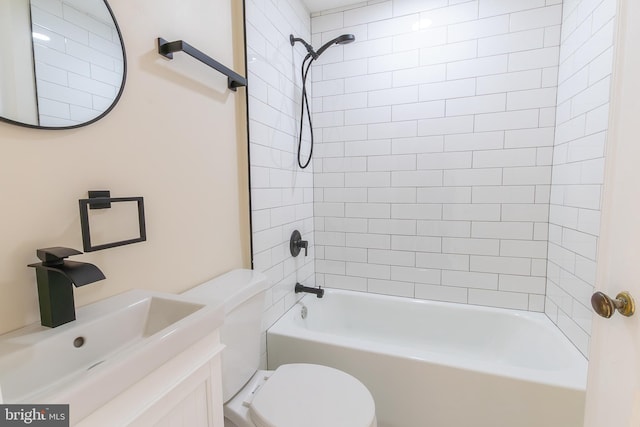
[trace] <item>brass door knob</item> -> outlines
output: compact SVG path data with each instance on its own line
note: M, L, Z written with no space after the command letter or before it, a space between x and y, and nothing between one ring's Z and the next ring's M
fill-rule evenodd
M615 309L621 314L628 317L633 315L635 311L635 304L633 298L628 292L624 291L619 293L616 297L616 299L613 299L601 292L596 292L592 295L591 302L593 308L597 314L605 318L609 318L613 316Z

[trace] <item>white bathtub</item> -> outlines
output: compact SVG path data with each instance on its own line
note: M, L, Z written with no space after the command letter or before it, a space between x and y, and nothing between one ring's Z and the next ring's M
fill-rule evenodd
M544 314L429 301L327 289L324 298L319 299L312 295L307 295L266 332L269 370L286 363L299 362L317 363L338 368L355 376L369 388L375 398L379 427L582 427L587 366L584 358ZM303 304L308 312L304 320L301 315Z

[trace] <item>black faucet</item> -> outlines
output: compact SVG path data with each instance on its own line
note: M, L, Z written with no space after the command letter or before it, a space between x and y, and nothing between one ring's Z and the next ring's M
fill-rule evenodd
M37 257L43 262L27 265L36 269L39 304L40 308L41 324L48 327L56 327L75 320L75 310L72 283L77 288L106 278L99 268L92 264L70 261L64 261L66 257L83 253L74 249L62 247L52 247L50 248L37 249Z
M321 287L316 288L304 286L300 283L296 283L295 288L295 293L305 292L315 294L317 298L322 298L324 294L324 289L320 288Z
M304 248L305 254L305 258L308 254L308 241L302 240L302 236L298 230L294 230L291 236L290 241L290 252L293 257L297 257L299 254L302 248Z

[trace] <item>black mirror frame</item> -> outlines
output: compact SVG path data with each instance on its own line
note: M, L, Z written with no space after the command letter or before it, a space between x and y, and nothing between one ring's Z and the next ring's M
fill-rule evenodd
M120 40L123 57L123 76L121 85L118 93L109 107L101 114L90 120L77 125L67 126L61 126L57 127L53 126L47 126L35 125L16 121L0 116L0 121L11 124L34 129L47 130L65 130L74 129L90 125L101 119L111 112L119 101L124 90L127 74L127 57L125 47L124 39L118 23L112 9L107 0L102 0L111 16Z

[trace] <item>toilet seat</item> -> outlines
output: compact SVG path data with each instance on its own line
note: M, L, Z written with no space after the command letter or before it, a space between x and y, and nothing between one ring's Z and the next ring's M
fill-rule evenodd
M249 417L257 427L376 427L376 422L374 401L369 391L360 381L348 374L330 367L308 364L290 364L279 367L255 393L249 407Z

